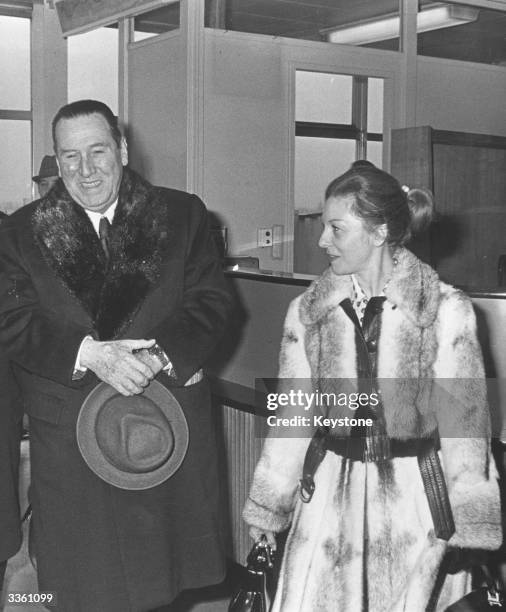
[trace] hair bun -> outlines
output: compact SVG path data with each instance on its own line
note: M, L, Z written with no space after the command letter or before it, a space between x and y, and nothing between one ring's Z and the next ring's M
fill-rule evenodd
M411 220L409 228L412 236L418 234L428 229L434 218L434 200L432 192L428 189L416 188L409 188L406 194L407 201L410 212Z
M354 170L365 168L374 169L376 169L376 167L373 163L369 161L364 159L354 161L351 165L351 169Z

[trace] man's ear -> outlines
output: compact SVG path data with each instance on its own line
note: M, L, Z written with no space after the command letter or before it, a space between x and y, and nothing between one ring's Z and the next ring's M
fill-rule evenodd
M121 138L120 147L122 165L125 166L128 164L128 149L126 141L124 137Z
M386 224L382 224L378 226L377 226L374 231L374 245L379 246L383 245L386 241L388 236L388 229Z

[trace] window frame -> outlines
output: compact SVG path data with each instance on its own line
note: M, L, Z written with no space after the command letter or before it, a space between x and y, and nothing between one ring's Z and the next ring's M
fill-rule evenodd
M33 45L32 38L33 34L32 23L32 3L28 0L20 0L19 7L14 7L10 4L5 4L0 1L0 17L14 17L29 20L29 69L30 91L30 106L29 110L16 110L4 107L0 108L0 121L27 121L30 125L30 178L33 176L33 103L32 80L32 63ZM33 182L31 196L33 197Z
M350 124L314 122L306 121L295 121L295 137L305 137L348 140L356 140L356 159L366 159L367 155L367 141L383 142L383 133L371 132L367 131L367 83L369 78L377 78L375 77L361 76L353 75L352 90L352 118Z

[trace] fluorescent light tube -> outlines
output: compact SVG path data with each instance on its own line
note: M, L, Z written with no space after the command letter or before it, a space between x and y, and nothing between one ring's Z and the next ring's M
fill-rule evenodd
M361 45L400 37L400 16L392 14L323 31L327 36L327 41L335 43ZM461 5L433 5L417 13L417 33L424 32L466 24L474 21L478 18L479 10L475 8Z

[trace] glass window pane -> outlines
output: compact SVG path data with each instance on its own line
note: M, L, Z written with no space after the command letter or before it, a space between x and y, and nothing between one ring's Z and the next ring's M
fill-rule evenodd
M301 71L296 71L296 121L330 123L351 124L352 114L352 95L353 77L346 75Z
M69 102L81 99L97 99L107 104L116 116L118 112L118 29L104 27L90 32L69 37L68 42L68 98Z
M31 161L31 121L0 120L0 140L4 148L4 154L0 154L0 183L2 187L0 191L0 210L10 213L32 200Z
M379 133L383 133L383 91L384 83L383 79L375 78L368 78L368 85L367 94L368 98L367 103L367 128L368 132Z
M154 32L134 31L134 42L137 42L149 38L155 37L159 34Z
M382 161L383 153L383 143L378 141L367 141L367 159L379 168L382 168L383 160Z
M506 45L505 41L506 23L506 12L492 10L464 5L442 4L428 6L425 0L418 15L418 53L421 55L474 62L501 65L506 64Z
M251 33L316 41L327 41L330 34L336 30L347 34L346 44L369 44L373 47L399 50L399 0L327 0L298 2L288 0L276 2L269 0L231 0L221 5L214 0L206 0L205 23L206 27ZM371 39L370 33L364 40L362 28L351 36L347 35L356 24L379 19L384 20L392 17L396 18L397 29L384 31L384 25L379 32L375 29L376 36Z
M31 110L30 63L30 20L25 18L0 16L0 83L4 84L0 88L0 108L15 110Z
M295 138L295 180L294 189L295 209L301 211L313 211L321 209L325 190L331 180L348 170L355 157L356 142L352 140L300 137Z
M176 2L148 12L136 16L134 20L134 42L135 42L173 30L180 28L180 3Z

